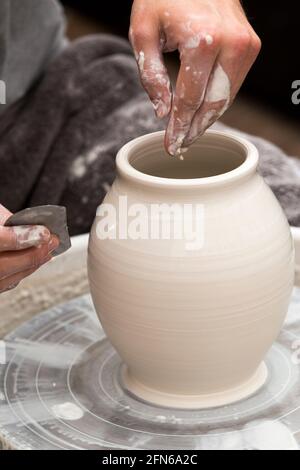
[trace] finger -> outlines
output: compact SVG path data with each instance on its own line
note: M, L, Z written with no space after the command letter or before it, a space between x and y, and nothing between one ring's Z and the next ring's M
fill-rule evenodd
M56 235L52 234L51 233L51 238L48 246L49 250L49 253L53 253L60 245L60 240Z
M0 255L0 281L21 272L37 268L42 265L46 262L52 257L51 252L57 248L57 241L53 242L53 238L49 244L43 245L37 248L32 248L16 252L5 252Z
M42 226L24 226L6 227L0 226L0 252L12 251L19 250L27 249L27 248L49 243L51 236L50 232L46 227Z
M129 37L133 48L138 65L140 75L142 84L148 95L154 107L156 114L159 118L163 118L170 113L172 98L171 86L169 76L163 60L162 47L161 45L158 25L157 27L154 22L150 25L143 28L136 26L133 23L130 29Z
M190 129L194 116L204 100L205 93L209 78L219 51L219 46L217 37L204 35L199 37L197 41L190 39L180 48L181 54L180 53L181 64L174 97L171 115L166 134L166 149L172 155L181 154L183 143Z
M12 213L3 206L0 203L0 225L3 225L6 221L12 214Z
M204 102L195 115L189 132L184 142L184 145L189 146L198 137L204 133L206 129L210 126L226 111L229 106L232 96L231 81L227 74L219 63L217 63L210 78L207 89Z
M18 273L7 278L3 280L0 280L0 294L11 290L17 287L22 280L36 272L38 268L39 267L32 269Z
M204 102L195 115L189 134L185 140L184 145L189 146L194 140L200 136L218 119L223 115L233 101L256 58L259 50L259 43L251 45L251 37L246 31L236 40L234 48L232 45L223 48L218 58L212 74L209 81Z

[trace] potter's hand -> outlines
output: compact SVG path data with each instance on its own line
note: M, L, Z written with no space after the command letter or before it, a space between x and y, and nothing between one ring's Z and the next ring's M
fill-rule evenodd
M57 248L59 244L58 239L50 234L50 233L44 226L4 227L5 222L12 214L0 204L0 293L11 289L17 286L20 281L31 274L51 259L51 252Z
M155 0L135 0L133 6L130 32L129 36L138 62L142 83L149 95L157 114L161 118L171 113L165 140L166 149L171 155L180 154L182 148L187 147L224 113L233 100L259 52L261 45L260 40L248 22L238 0ZM179 49L181 65L173 98L168 74L163 62L162 53Z

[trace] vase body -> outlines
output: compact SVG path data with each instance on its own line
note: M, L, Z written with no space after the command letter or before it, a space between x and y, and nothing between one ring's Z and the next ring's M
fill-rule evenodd
M263 360L279 333L286 315L294 279L294 250L289 226L281 208L271 191L256 172L258 157L255 147L233 134L210 131L200 138L186 155L184 162L170 158L163 152L163 133L156 133L136 139L122 148L117 157L117 177L97 215L90 237L88 269L92 298L101 323L109 339L123 360L122 379L126 388L144 400L164 406L183 408L208 408L236 401L250 395L263 385L268 375ZM180 224L180 211L176 212L174 204L178 207L189 207L185 220L195 219L197 235L193 238L189 230L182 231L182 236L166 233L161 237L153 227L167 219ZM166 210L172 206L174 210L166 216ZM152 212L153 206L163 209ZM108 221L107 213L113 208Z

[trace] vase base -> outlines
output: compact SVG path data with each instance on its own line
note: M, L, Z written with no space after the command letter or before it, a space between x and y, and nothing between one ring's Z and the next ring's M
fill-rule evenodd
M215 408L241 401L253 395L264 386L268 377L268 370L264 362L263 362L251 378L239 386L222 392L210 394L196 395L181 395L164 393L148 387L144 385L129 374L127 366L122 365L121 378L125 389L140 400L162 407L182 409L204 409Z

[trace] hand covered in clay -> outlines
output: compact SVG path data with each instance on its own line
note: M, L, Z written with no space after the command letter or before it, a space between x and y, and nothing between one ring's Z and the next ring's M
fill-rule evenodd
M17 286L21 280L35 272L40 266L51 260L51 253L59 246L59 242L57 238L51 235L47 228L40 226L29 226L7 227L3 226L5 222L12 214L0 204L0 294Z
M172 155L180 155L199 136L222 115L232 102L257 56L261 46L260 40L248 22L239 0L134 0L129 37L138 63L142 84L148 93L156 111L157 116L162 118L171 113L165 140L166 149ZM172 93L169 77L163 61L163 53L179 49L181 63L175 91Z

